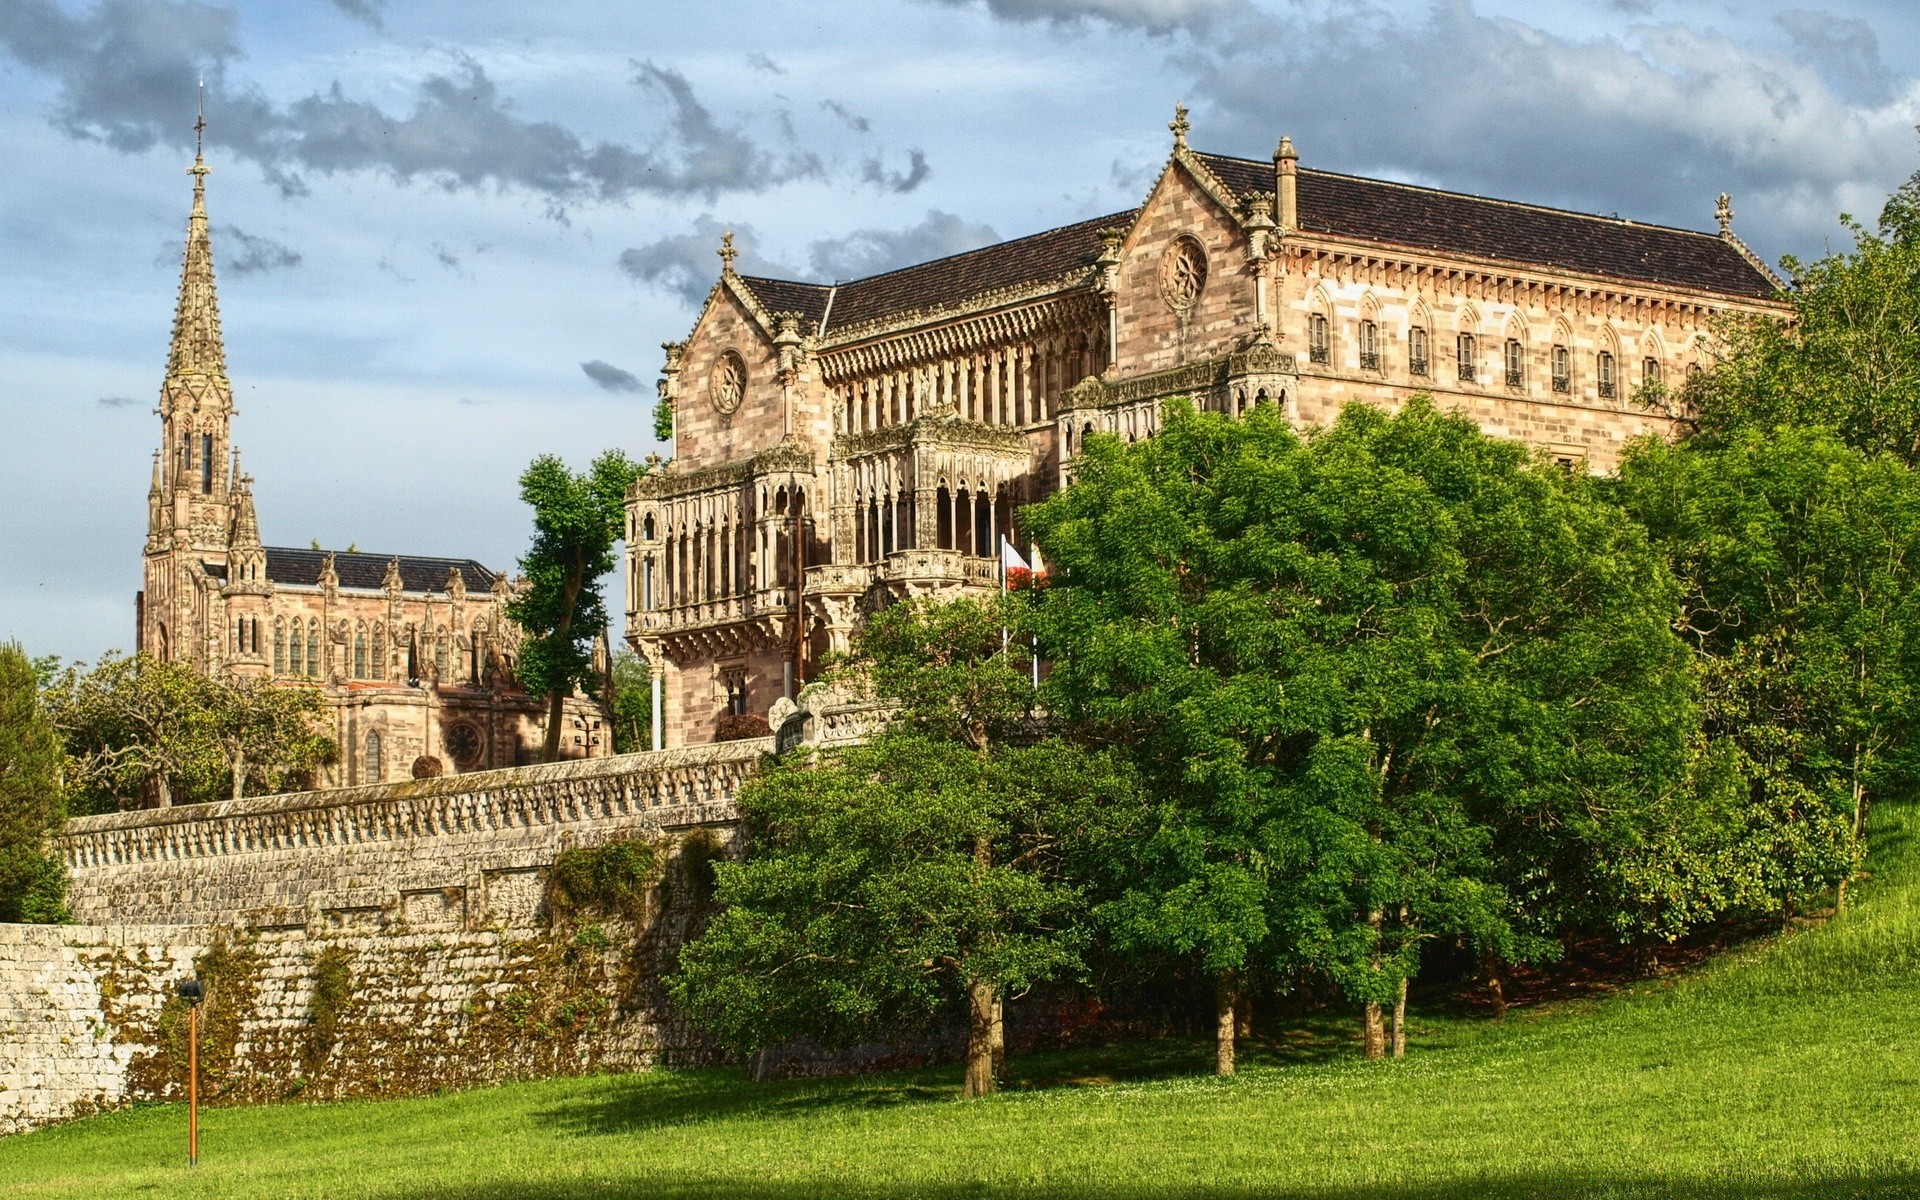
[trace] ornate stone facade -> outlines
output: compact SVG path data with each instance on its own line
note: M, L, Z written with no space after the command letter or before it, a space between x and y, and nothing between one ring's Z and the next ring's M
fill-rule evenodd
M206 165L197 157L183 272L161 404L162 442L153 459L143 588L138 598L136 648L163 659L190 663L211 675L317 684L326 695L342 754L326 784L357 784L407 778L417 758L434 757L448 773L532 762L545 730L545 704L520 690L512 673L521 635L503 612L511 582L473 560L267 547L262 544L251 483L230 440L235 411L225 361L205 201ZM612 752L598 707L571 700L561 744L566 757L598 757Z
M808 680L825 652L844 648L862 613L895 597L989 591L998 586L998 539L1024 543L1016 509L1061 487L1087 434L1151 437L1170 396L1231 414L1274 403L1301 427L1327 422L1350 400L1395 407L1417 393L1576 467L1610 470L1627 440L1672 426L1653 398L1700 365L1710 321L1721 312L1780 312L1779 282L1733 234L1723 196L1717 236L1303 169L1289 139L1264 163L1192 150L1184 110L1175 116L1173 150L1141 208L832 287L739 275L724 243L721 275L686 341L667 345L660 395L673 408L676 461L640 481L629 496L628 641L655 665L659 745L711 741L730 714L761 715Z

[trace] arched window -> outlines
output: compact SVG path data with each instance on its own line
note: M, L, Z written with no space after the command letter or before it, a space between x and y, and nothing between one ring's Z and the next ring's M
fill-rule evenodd
M358 679L367 679L369 667L367 633L365 628L363 624L356 628L353 652L353 678Z
M1596 379L1598 394L1601 398L1613 398L1615 394L1615 361L1612 352L1601 351L1596 358Z
M1504 354L1505 378L1508 388L1518 388L1524 386L1525 381L1524 362L1524 350L1521 342L1513 337L1505 341Z
M380 733L376 730L367 733L363 766L363 777L365 782L375 783L383 781L383 748Z
M1380 356L1377 324L1372 319L1360 322L1359 331L1359 363L1362 370L1378 371L1380 367Z
M318 620L310 618L306 641L306 675L317 678L322 676L321 638Z
M1475 339L1473 333L1463 332L1457 336L1457 374L1460 381L1467 382L1475 381L1477 372Z
M201 439L201 490L203 494L211 494L213 487L214 464L213 459L213 438L211 434L202 434Z
M287 674L287 645L284 618L276 618L274 630L273 649L273 672L277 675Z
M1423 326L1413 326L1409 332L1409 373L1416 377L1426 377L1430 374L1429 361L1429 344L1428 331Z
M1700 377L1704 371L1698 362L1688 364L1686 371L1686 379L1690 382Z
M388 678L388 664L387 649L384 625L380 621L373 625L370 678L384 680Z
M1311 362L1318 364L1327 364L1330 360L1330 338L1329 323L1326 316L1316 313L1309 317L1309 357Z
M1660 362L1656 357L1648 356L1643 358L1642 381L1642 386L1658 386L1662 380L1662 371Z
M1566 345L1555 345L1552 350L1551 364L1552 390L1557 393L1570 393L1570 353Z
M436 681L443 681L448 677L450 664L449 657L449 639L446 631L443 627L438 633L435 644L434 658Z

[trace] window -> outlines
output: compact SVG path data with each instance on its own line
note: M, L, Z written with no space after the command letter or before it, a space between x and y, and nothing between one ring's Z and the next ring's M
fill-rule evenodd
M354 661L353 676L357 679L366 679L368 675L368 647L366 631L364 627L356 628L354 644Z
M436 682L443 681L448 677L450 665L449 658L449 641L446 631L442 628L436 639L434 655L434 661Z
M1553 347L1551 360L1552 390L1557 393L1570 393L1570 352L1565 345L1557 345Z
M1642 371L1642 386L1658 386L1662 381L1661 364L1657 358L1650 356L1643 358Z
M1511 388L1518 388L1524 386L1524 351L1521 343L1518 339L1508 338L1505 343L1504 352L1505 377L1507 386Z
M1688 364L1686 371L1686 379L1690 382L1698 378L1702 375L1702 367L1698 362Z
M1359 360L1361 369L1375 371L1380 370L1380 358L1378 340L1378 327L1374 321L1362 321L1359 330Z
M382 748L382 740L378 731L371 731L367 734L363 770L363 777L366 782L381 782L383 774Z
M213 438L211 434L202 434L200 447L201 455L201 493L211 494L213 487Z
M306 675L319 678L322 674L321 641L318 621L310 618L306 641Z
M1429 347L1427 330L1423 327L1415 326L1409 330L1409 369L1412 376L1425 377L1429 375Z
M1464 382L1473 382L1476 377L1475 344L1474 334L1462 332L1457 337L1457 348L1458 378Z
M286 632L283 620L276 618L273 643L273 670L276 675L282 675L287 673Z
M1596 359L1596 376L1598 395L1602 398L1613 398L1615 394L1615 369L1614 356L1609 352L1601 352Z
M1323 315L1314 313L1309 319L1309 357L1311 362L1318 364L1327 364L1330 360L1328 319Z

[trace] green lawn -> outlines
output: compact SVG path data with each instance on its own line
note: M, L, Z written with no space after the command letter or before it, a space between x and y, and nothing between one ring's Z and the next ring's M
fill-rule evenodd
M1920 1195L1920 813L1886 809L1876 823L1875 878L1850 916L1728 957L1699 972L1602 1001L1518 1013L1505 1023L1420 1019L1406 1061L1368 1064L1350 1057L1346 1030L1304 1025L1255 1052L1239 1079L1207 1079L1210 1045L1167 1043L1015 1062L1021 1087L984 1102L955 1101L958 1069L754 1086L727 1070L559 1080L415 1101L215 1110L205 1114L202 1166L184 1167L184 1109L146 1106L0 1142L0 1194L12 1196L427 1197L918 1196L1606 1197L1794 1197Z

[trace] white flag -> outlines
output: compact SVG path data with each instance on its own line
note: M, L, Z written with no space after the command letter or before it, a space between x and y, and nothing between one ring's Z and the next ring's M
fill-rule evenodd
M1020 570L1031 570L1029 563L1003 534L1001 538L1001 564L1003 571Z

